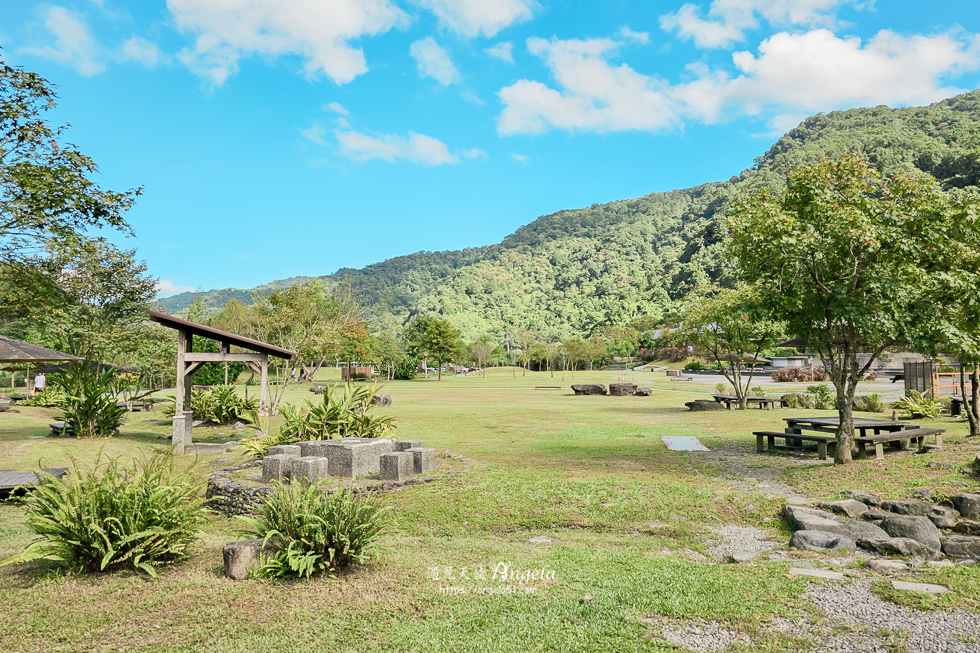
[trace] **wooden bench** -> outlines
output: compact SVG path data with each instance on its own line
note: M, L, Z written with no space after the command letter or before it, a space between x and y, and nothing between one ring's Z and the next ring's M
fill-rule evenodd
M804 434L789 432L760 431L753 434L757 436L757 451L763 454L766 450L766 441L768 441L768 450L772 451L777 449L775 442L776 437L786 439L786 445L777 448L793 449L801 448L804 441L817 443L818 459L827 460L828 450L833 453L836 443L836 437Z
M758 397L746 397L746 406L748 407L754 403L758 408L763 409L771 410L781 406L781 399L776 398ZM737 397L722 395L713 395L714 400L719 403L725 403L727 410L733 410L733 405L736 406L740 403Z
M876 459L882 459L884 455L884 443L892 443L902 448L907 447L909 442L917 444L921 450L926 436L934 436L937 445L942 445L942 434L946 431L942 429L926 428L915 428L867 436L854 437L854 440L858 448L858 458L867 458L867 447L870 445L874 447Z

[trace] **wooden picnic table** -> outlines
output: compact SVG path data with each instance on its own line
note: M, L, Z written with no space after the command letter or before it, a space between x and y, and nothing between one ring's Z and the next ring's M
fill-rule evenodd
M866 458L868 446L874 447L876 458L883 459L883 445L887 443L900 449L906 449L911 441L922 447L926 436L935 436L937 446L942 444L943 429L924 428L911 423L885 420L877 420L865 418L852 418L855 431L854 443L858 446L858 458ZM753 433L757 436L757 451L761 452L765 451L764 440L768 440L768 449L773 450L777 448L802 449L804 442L816 442L820 459L826 459L828 452L833 453L836 443L835 435L839 422L839 417L821 417L799 417L783 418L788 425L784 432L761 431ZM785 439L785 447L777 447L775 443L776 438ZM824 434L831 435L816 435L809 432Z
M758 408L771 410L777 407L781 407L781 400L777 398L751 396L746 398L746 405L755 404ZM731 410L739 404L739 400L736 396L726 395L712 395L715 401L719 403L725 403L727 409Z

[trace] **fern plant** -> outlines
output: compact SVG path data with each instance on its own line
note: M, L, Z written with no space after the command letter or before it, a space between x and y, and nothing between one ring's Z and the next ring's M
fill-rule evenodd
M387 508L382 506L378 497L372 496L358 498L349 487L328 494L322 482L306 486L302 484L278 485L266 504L261 518L239 517L248 527L241 535L274 543L275 554L262 560L257 572L261 576L288 576L309 577L316 574L331 574L353 563L365 563L371 558L380 539L388 530Z
M118 383L116 377L116 370L102 368L83 362L75 362L64 370L52 375L52 382L63 397L61 404L62 412L60 417L70 431L79 437L106 437L115 432L123 421L126 411L125 406L117 406Z
M36 486L24 500L27 507L27 527L41 538L33 542L21 553L3 564L43 559L74 572L110 571L127 568L139 570L155 577L155 565L174 562L187 557L189 549L200 537L198 530L207 520L200 487L192 482L191 469L174 473L172 456L160 454L135 460L127 468L116 458L103 459L101 451L93 466L87 467L72 459L70 472L61 480L40 472L46 482Z
M914 390L910 390L908 395L900 399L893 404L894 408L904 411L902 419L934 419L940 416L942 408L940 402L928 397L923 396L920 392Z

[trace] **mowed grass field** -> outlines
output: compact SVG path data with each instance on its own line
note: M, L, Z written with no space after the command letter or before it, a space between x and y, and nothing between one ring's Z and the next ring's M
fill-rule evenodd
M73 577L43 575L25 564L0 567L0 651L654 651L678 649L657 639L652 617L717 619L752 635L751 651L804 651L817 644L767 629L775 618L820 619L801 597L807 583L786 574L787 563L709 564L699 561L708 551L712 528L732 524L765 528L777 540L789 539L780 515L784 500L743 483L720 456L668 451L660 438L666 435L696 436L713 449L741 456L741 466L788 467L782 481L815 498L831 498L850 486L902 498L914 487L933 487L940 492L977 491L980 482L959 468L926 467L938 454L890 453L884 461L859 461L842 468L807 457L756 455L752 430L782 428L781 418L814 411L688 412L683 402L707 396L716 377L702 385L671 381L659 374L635 373L637 383L655 388L653 397L572 396L571 382L615 382L616 372L578 372L576 378L490 369L486 375L387 383L394 405L384 410L398 418L398 437L420 439L443 454L447 449L470 458L468 473L384 495L395 525L376 561L329 578L295 581L254 580L235 582L222 576L221 546L237 538L238 522L215 515L192 559L161 571L158 580L130 573ZM0 413L0 469L28 469L93 461L100 454L128 457L169 449L169 426L153 425L160 413L134 413L119 435L103 441L43 438L57 411L24 407L19 414ZM955 591L925 606L977 607L980 591L975 569L924 571L919 577L945 583ZM0 503L0 562L31 541L20 505ZM977 448L962 421L943 419L949 453L972 458ZM240 455L181 457L203 481L210 472L247 460ZM218 442L250 434L226 427L195 429L195 439ZM287 390L287 402L313 398L306 383ZM500 578L501 566L534 578ZM335 379L335 370L326 370L323 381ZM552 542L528 541L545 534ZM561 390L535 389L560 384Z

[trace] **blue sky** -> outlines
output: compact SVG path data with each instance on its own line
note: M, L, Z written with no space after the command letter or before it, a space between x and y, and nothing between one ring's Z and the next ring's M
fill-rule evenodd
M421 250L453 249L494 243L541 214L729 178L751 164L777 136L810 114L857 106L926 104L978 86L980 73L980 10L975 1L827 0L584 1L556 0L64 0L0 3L0 45L6 62L40 73L59 87L60 103L53 120L72 124L66 138L97 160L101 183L112 190L142 186L145 192L128 217L138 237L119 244L137 248L166 295L187 288L245 288L283 277L321 275Z

